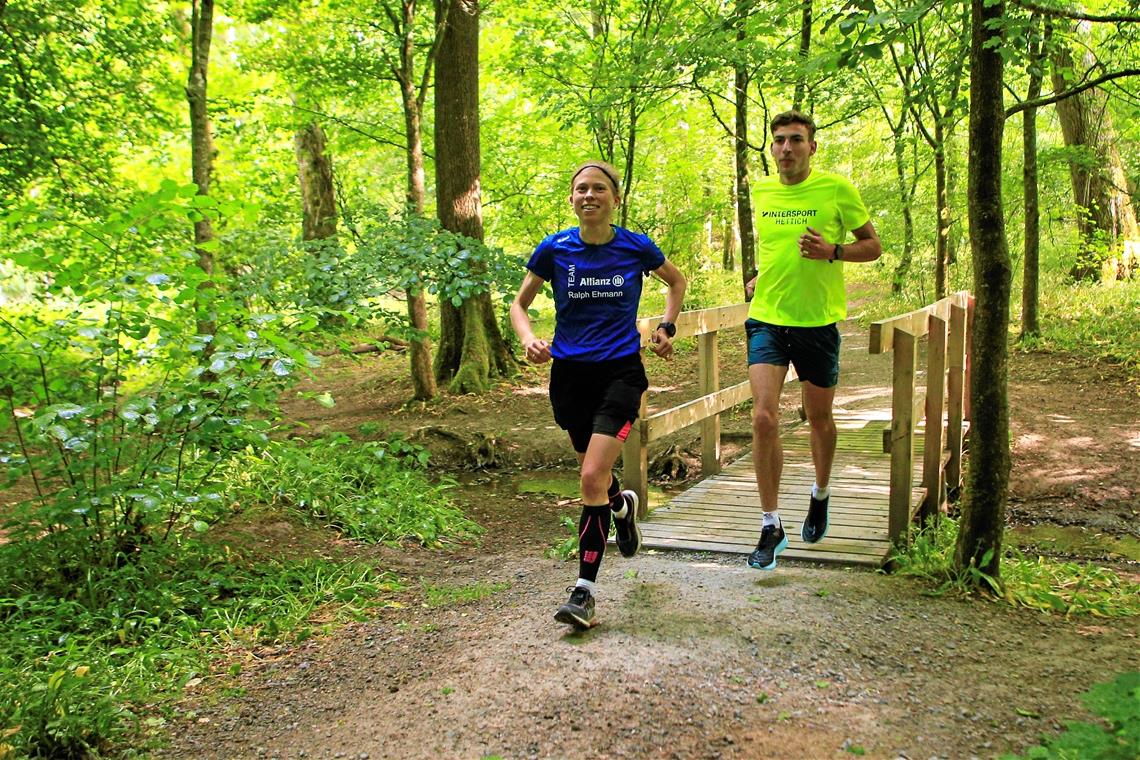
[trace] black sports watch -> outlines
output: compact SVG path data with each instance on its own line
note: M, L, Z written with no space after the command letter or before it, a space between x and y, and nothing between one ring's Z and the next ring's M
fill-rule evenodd
M669 338L673 338L676 333L676 327L674 323L667 321L662 321L657 327L657 329L664 329L666 333Z

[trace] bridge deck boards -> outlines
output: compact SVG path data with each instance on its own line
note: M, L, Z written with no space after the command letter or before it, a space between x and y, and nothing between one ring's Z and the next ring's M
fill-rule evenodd
M783 434L784 465L780 491L780 512L790 543L782 558L873 566L880 566L888 556L888 502L890 475L890 455L882 452L882 428L890 422L888 411L847 412L835 410L839 436L831 483L829 532L823 541L815 545L803 544L798 534L805 515L814 475L809 446L809 428L802 424ZM721 474L703 480L651 512L648 518L640 522L644 547L742 553L751 553L759 536L761 513L750 453L723 468ZM922 436L918 431L915 441L913 505L921 498Z

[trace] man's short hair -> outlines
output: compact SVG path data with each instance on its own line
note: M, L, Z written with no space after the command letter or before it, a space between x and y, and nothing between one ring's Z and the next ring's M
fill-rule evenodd
M778 127L794 124L802 124L807 128L809 140L814 140L814 135L816 130L816 126L812 117L798 110L793 109L786 111L775 116L771 121L770 128L773 134Z

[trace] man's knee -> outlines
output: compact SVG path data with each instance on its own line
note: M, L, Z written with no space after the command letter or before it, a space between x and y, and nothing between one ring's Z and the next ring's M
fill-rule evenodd
M778 433L779 425L779 421L777 413L773 410L769 409L755 409L752 418L752 423L753 435L761 437L766 437Z

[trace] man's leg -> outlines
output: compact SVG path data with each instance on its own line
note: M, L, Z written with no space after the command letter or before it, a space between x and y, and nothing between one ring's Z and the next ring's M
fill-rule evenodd
M836 387L822 388L804 380L802 384L802 401L810 428L810 439L816 484L820 490L827 490L836 449L837 431L833 415L833 403Z
M778 492L782 471L783 457L782 446L779 436L779 400L788 370L786 366L766 364L754 364L749 367L749 378L753 400L752 431L752 456L762 510L766 512L775 511L778 507Z
M779 436L779 400L788 368L782 365L757 363L749 366L749 378L754 404L752 422L752 456L761 505L764 515L760 539L756 548L748 558L748 565L758 569L775 569L777 556L788 544L778 514L778 494L783 462L782 445Z
M836 449L837 432L832 410L836 386L825 388L804 380L802 384L803 405L810 427L810 436L812 456L815 473L815 484L812 489L807 516L801 528L801 539L806 543L816 543L824 538L828 530L829 482Z

